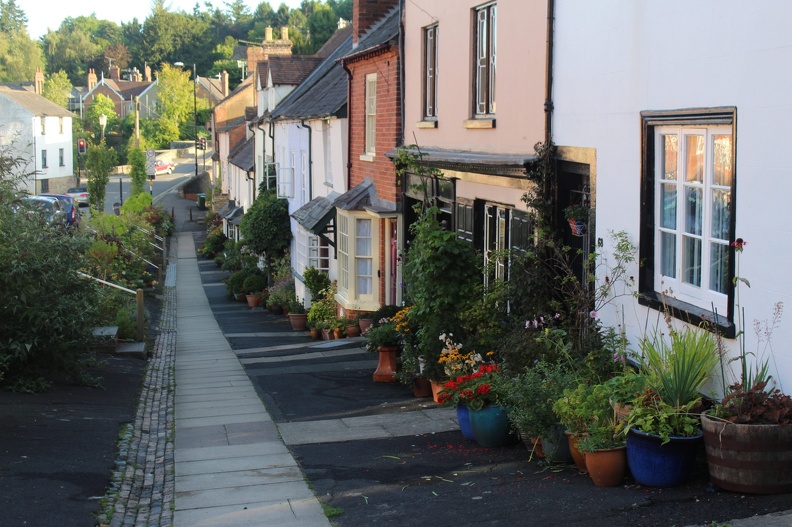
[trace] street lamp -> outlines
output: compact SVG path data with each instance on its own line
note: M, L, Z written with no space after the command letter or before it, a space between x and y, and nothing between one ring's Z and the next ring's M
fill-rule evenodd
M98 121L101 128L101 137L102 141L104 141L105 129L107 122L107 115L105 114L100 114L98 117Z
M197 146L198 141L197 130L197 82L196 65L197 64L193 63L193 81L194 87L193 91L194 113L194 133L195 171L195 176L197 179L198 173L198 169ZM182 62L174 62L174 65L180 67L184 67L185 64Z

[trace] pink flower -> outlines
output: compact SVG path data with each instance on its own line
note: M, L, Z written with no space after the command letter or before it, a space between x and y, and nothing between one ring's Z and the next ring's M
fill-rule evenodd
M742 252L745 245L747 245L747 241L745 241L741 238L737 238L734 242L732 242L731 246L733 246L737 252Z

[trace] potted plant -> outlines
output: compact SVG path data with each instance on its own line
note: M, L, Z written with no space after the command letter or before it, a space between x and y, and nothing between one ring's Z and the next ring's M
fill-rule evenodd
M681 331L671 328L670 341L657 334L653 339L644 338L641 342L641 348L646 358L645 367L649 389L634 399L626 424L628 465L637 482L648 486L667 487L679 485L687 478L702 436L698 415L700 411L700 390L710 376L719 359L714 339L710 333L701 329L688 327Z
M624 436L620 433L624 423L608 400L602 400L603 404L601 411L590 423L585 434L580 437L576 444L576 448L584 455L587 473L597 487L618 486L624 479L627 469L627 463L626 446Z
M354 316L350 316L346 317L343 317L342 321L343 323L345 333L347 337L356 337L360 335L360 328L358 324L357 318Z
M578 382L576 386L565 389L562 396L553 405L553 411L564 426L569 445L569 450L576 465L581 472L586 472L586 465L583 453L577 447L578 442L585 437L603 410L603 402L594 395L594 387L584 382ZM604 403L606 407L610 402L606 399Z
M267 278L257 273L253 273L246 277L242 285L242 289L245 293L247 302L250 308L255 308L260 302L262 297L262 293L267 287Z
M242 269L232 273L227 279L226 284L229 295L240 301L245 301L244 280L252 273L246 269Z
M573 235L582 236L586 234L589 217L590 209L587 203L583 203L581 204L571 204L564 209L564 215L569 223Z
M331 283L331 286L322 291L319 296L314 298L307 314L307 322L311 328L320 331L326 339L330 339L328 331L330 325L329 321L336 316L337 308L335 300L335 288Z
M711 479L718 487L735 492L759 494L783 493L792 491L792 472L788 452L792 451L792 398L774 387L765 352L772 352L772 331L780 323L783 307L781 302L776 303L770 320L755 320L754 325L758 340L756 350L746 350L744 336L746 332L744 314L740 307L740 289L744 283L747 287L750 283L739 274L741 256L746 242L738 237L732 244L736 260L735 292L738 333L734 336L740 340L740 352L734 360L739 362L740 380L726 389L724 398L710 410L701 414L701 418L709 470Z
M294 331L303 331L306 329L307 321L307 314L303 302L299 300L295 295L288 301L288 315L291 326Z
M366 342L366 347L369 351L378 353L378 365L373 377L374 382L396 382L397 356L399 351L400 337L395 326L395 322L387 319L372 327L367 331L365 336Z
M322 296L322 292L330 287L331 283L327 272L318 270L317 268L312 266L305 269L303 273L303 279L305 286L311 294L311 300L318 299Z

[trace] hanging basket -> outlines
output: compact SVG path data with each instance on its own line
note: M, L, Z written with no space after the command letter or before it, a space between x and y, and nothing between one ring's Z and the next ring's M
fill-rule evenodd
M569 223L571 231L574 236L582 237L587 234L587 227L588 225L586 221L580 220L569 219Z

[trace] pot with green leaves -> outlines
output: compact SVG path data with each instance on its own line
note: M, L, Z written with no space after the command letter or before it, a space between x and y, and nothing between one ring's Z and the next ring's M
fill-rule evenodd
M366 347L369 351L378 353L378 365L373 377L374 382L396 382L396 372L398 368L397 359L399 350L400 340L399 334L396 330L394 322L389 319L383 319L375 326L370 328L365 335L366 341Z

